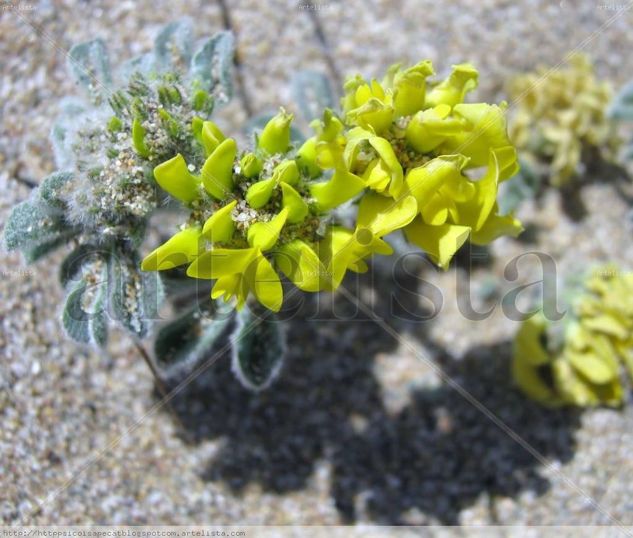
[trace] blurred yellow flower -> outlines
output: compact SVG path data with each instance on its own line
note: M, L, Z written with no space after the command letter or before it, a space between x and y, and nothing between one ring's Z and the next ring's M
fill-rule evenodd
M620 374L621 363L633 377L633 274L620 272L613 266L597 269L585 283L585 291L575 303L573 317L563 328L562 341L557 344L548 341L554 327L540 314L524 321L514 340L513 375L517 384L528 396L545 405L562 405L593 406L598 405L619 406L623 399L623 389Z

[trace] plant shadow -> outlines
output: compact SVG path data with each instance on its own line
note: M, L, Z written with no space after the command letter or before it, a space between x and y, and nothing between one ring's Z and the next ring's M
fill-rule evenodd
M528 489L543 494L549 482L539 474L539 462L462 395L448 385L411 389L409 402L395 414L385 407L382 388L373 365L377 354L397 351L397 342L374 321L363 315L352 302L337 294L314 309L315 299L303 299L288 327L288 357L278 380L267 390L256 395L242 388L230 370L230 358L225 357L187 386L174 400L174 406L187 430L190 443L222 438L221 448L201 473L205 480L224 482L237 493L250 483L259 483L263 489L281 494L306 488L318 462L326 460L332 469L331 494L343 522L357 521L359 500L363 498L365 512L377 523L406 524L406 512L416 508L432 521L457 525L460 510L473 504L480 494L515 496ZM511 385L509 370L509 343L474 349L464 358L457 361L444 350L428 343L428 322L422 321L427 312L419 306L419 280L404 272L386 282L369 283L360 278L356 291L363 300L388 297L373 304L374 312L399 332L414 336L432 350L436 363L474 399L501 419L506 426L545 457L567 462L573 455L579 418L575 411L544 409L522 397Z

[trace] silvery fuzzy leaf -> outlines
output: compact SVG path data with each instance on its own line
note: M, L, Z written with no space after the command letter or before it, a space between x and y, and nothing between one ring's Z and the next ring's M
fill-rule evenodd
M70 284L62 315L62 324L68 336L79 343L90 344L100 347L105 346L107 340L108 328L107 303L107 264L100 261L83 265L81 277Z
M294 98L304 118L308 123L321 116L326 108L334 109L336 106L335 99L328 79L324 74L314 71L305 70L297 73L293 76L291 85Z
M237 313L236 326L231 336L232 350L232 369L243 386L249 389L258 391L267 388L278 375L282 365L286 347L284 330L280 322L269 312L264 313L261 317L256 315L251 309L246 307L241 311Z
M615 120L633 121L633 81L629 81L615 97L612 102L609 109L609 116Z
M157 319L158 311L164 295L158 272L140 272L140 261L136 252L127 252L120 248L114 248L109 259L109 307L111 318L117 321L128 330L140 338L146 337L153 323Z
M66 206L64 199L64 189L71 181L74 177L73 172L67 171L56 171L43 180L38 190L40 200L49 207L59 210L64 210Z
M122 85L127 84L134 74L138 74L146 76L155 69L156 61L155 56L153 52L149 52L135 57L122 63L116 72L116 78L118 83Z
M112 79L106 45L101 39L97 39L78 44L72 47L68 55L68 61L70 69L77 83L84 87L91 98L96 102L100 102L109 95Z
M192 58L191 65L191 77L195 84L199 84L201 88L211 93L218 104L223 104L229 101L233 94L232 69L234 54L234 38L232 32L219 32L210 38L204 41Z
M42 204L34 197L15 206L10 214L4 229L4 242L7 250L30 250L43 243L64 237L66 238L76 234L78 230L68 225L61 214Z
M193 30L191 21L187 18L183 18L166 25L155 38L154 45L155 68L159 70L164 70L173 69L183 71L187 69L191 60L193 44Z
M232 322L234 316L232 311L224 307L216 309L208 300L204 305L209 305L209 308L198 306L191 309L180 317L166 324L157 332L154 344L154 351L159 367L172 371L190 367L207 358L210 354L226 337L226 331Z

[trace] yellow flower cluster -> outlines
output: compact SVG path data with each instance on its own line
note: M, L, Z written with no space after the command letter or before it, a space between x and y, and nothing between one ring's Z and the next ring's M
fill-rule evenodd
M516 153L507 136L503 105L463 104L464 95L477 85L477 71L468 64L455 66L451 75L439 84L426 83L433 70L429 61L404 70L397 66L390 68L383 82L364 82L359 76L346 81L342 118L330 110L312 124L316 134L296 150L289 139L292 116L282 111L263 128L252 151L238 156L235 141L226 137L213 122L194 119L193 128L206 157L198 173L180 154L155 168L157 184L192 210L188 225L147 257L141 266L145 270L164 270L188 263L188 276L215 280L211 298L235 298L239 309L251 293L268 309L278 311L284 301L279 272L304 291L335 290L348 272L367 271L366 257L393 252L383 236L402 228L410 241L424 249L443 269L466 239L485 245L502 234L517 235L522 225L510 215L499 215L496 200L499 183L511 177L518 169ZM354 199L359 203L354 229L337 225L331 210Z
M342 121L326 110L322 121L312 123L318 134L309 141L319 168L334 170L331 180L318 186L321 203L327 208L343 203L369 188L362 201L380 214L389 210L392 216L379 219L391 229L402 228L408 240L423 249L441 268L447 268L452 257L468 238L475 244L487 244L501 235L518 235L523 229L512 215L500 215L496 201L499 183L512 177L518 170L516 152L507 135L504 106L481 103L463 104L465 94L477 86L478 72L469 64L455 65L449 78L433 85L426 80L434 72L429 60L405 69L396 64L389 69L382 83L375 80L368 82L357 76L347 80L342 105L344 115ZM381 227L364 219L361 210L358 225L367 227L373 234L382 233Z
M568 67L556 69L541 68L535 72L516 77L510 84L509 92L516 105L517 112L513 116L510 125L511 140L518 148L537 159L541 157L551 163L551 183L557 187L567 183L576 172L584 150L588 147L598 148L604 158L611 159L619 143L613 127L606 115L612 92L608 84L596 80L591 63L585 55L575 55L570 58Z
M589 406L602 404L616 406L622 403L623 391L620 376L621 364L633 377L633 273L620 273L615 267L606 267L595 272L585 283L586 291L574 305L574 318L565 327L557 345L553 340L553 329L542 314L524 321L514 341L513 375L516 382L526 395L543 404L551 406L568 405Z

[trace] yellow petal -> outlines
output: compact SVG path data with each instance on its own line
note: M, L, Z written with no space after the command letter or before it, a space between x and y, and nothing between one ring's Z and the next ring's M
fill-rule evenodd
M213 152L206 160L201 171L202 181L206 191L218 200L223 200L233 189L233 166L237 151L237 146L234 139L229 138L220 143Z
M397 116L409 116L422 109L425 103L426 83L426 78L434 73L431 61L425 60L401 72L397 71L394 75L393 88L394 86L394 107Z
M201 231L199 227L189 227L177 233L147 256L142 263L140 268L144 271L149 271L166 270L183 265L192 261L202 252L204 246L201 240Z
M379 137L369 137L369 142L387 166L390 174L389 194L394 197L399 196L403 186L403 171L391 144L386 139Z
M276 312L280 310L283 302L283 289L279 277L268 260L261 254L257 258L254 275L250 276L249 283L250 287L254 294L261 304L270 310Z
M272 177L275 179L276 183L284 182L290 185L294 185L298 182L299 178L299 172L297 164L294 160L285 160L278 164L274 169Z
M448 216L448 204L450 201L438 193L434 193L421 209L422 220L427 224L437 226L446 223Z
M441 104L436 107L419 112L413 117L407 126L405 133L406 140L411 146L414 149L420 153L427 153L435 149L451 135L455 135L464 129L463 122L459 118L449 117L451 111L451 107L445 104Z
M314 250L305 242L298 239L287 243L275 250L275 262L277 266L299 289L309 292L315 292L320 290L320 283L326 272L325 268Z
M375 236L381 237L407 225L415 218L417 211L417 204L414 196L407 196L396 202L392 199L379 194L369 192L363 196L360 202L357 219L357 223L358 227L369 229Z
M493 211L482 227L477 231L472 233L471 238L472 243L478 245L487 245L499 237L504 236L517 237L524 229L520 221L511 215L498 216Z
M214 248L213 250L205 252L195 259L191 265L187 268L187 275L194 278L207 279L216 279L228 275L232 275L238 273L244 273L252 262L258 252L256 248L240 249L236 249Z
M350 264L356 261L359 258L354 249L354 232L341 226L331 226L328 229L324 238L318 243L317 247L319 257L326 269L322 281L323 289L330 290L336 289L340 284Z
M470 64L465 63L453 66L453 71L449 77L434 87L427 95L425 106L435 106L439 104L445 104L451 107L463 102L465 94L477 87L478 81L478 71Z
M223 296L226 302L232 297L241 294L243 283L243 275L239 274L232 274L223 276L217 279L211 291L211 298L215 300Z
M190 203L199 197L199 189L200 179L189 172L184 157L178 153L175 157L156 166L153 171L155 179L161 188L176 198L186 203Z
M405 232L409 241L415 244L426 252L440 268L447 269L452 257L468 238L470 231L469 227L450 224L444 224L440 226L432 226L425 224L422 220L418 218L405 227Z
M204 224L203 235L209 240L214 243L219 243L229 241L232 237L234 230L234 223L231 217L231 213L237 204L237 200L234 200L211 215Z
M289 210L286 206L277 215L267 222L256 222L249 227L247 235L249 244L264 251L268 250L276 244L280 233L288 217Z
M607 314L603 314L592 318L586 318L582 320L583 326L590 330L604 333L615 337L622 340L627 339L629 332L622 322L612 316Z
M309 210L308 205L294 188L285 183L281 183L282 193L283 198L282 201L282 206L288 209L288 222L293 223L297 223L303 221L307 215Z
M204 149L207 156L211 155L213 152L226 137L215 123L211 121L204 121L202 125L201 136Z
M270 155L281 153L285 153L288 149L290 145L290 132L293 115L286 113L282 108L279 113L269 120L257 140L258 147Z
M275 179L271 177L271 178L259 181L251 185L248 189L246 195L246 200L251 207L255 209L258 209L266 205L269 201L276 183Z
M321 170L317 163L317 151L316 146L317 142L315 137L311 137L298 149L296 159L299 167L309 178L314 178L321 174Z
M421 166L408 171L405 181L408 192L415 197L420 208L424 206L432 194L436 191L444 184L452 180L459 181L461 177L461 171L467 162L467 158L456 155L454 156L442 156L433 159Z
M482 228L495 205L498 188L499 167L496 154L491 150L489 153L489 165L486 173L484 177L474 183L474 195L467 201L457 205L458 223L464 225L471 227L476 231Z
M240 160L240 169L242 174L247 178L251 179L257 176L262 170L263 164L260 158L253 153L246 153Z
M593 353L583 353L568 351L565 354L565 356L572 366L581 374L590 381L597 384L604 384L613 380L616 375L609 366L607 362Z
M315 183L309 186L311 194L317 201L318 206L320 210L325 211L332 209L349 200L362 191L365 185L362 179L344 169L336 169L330 181Z
M459 153L471 158L468 167L477 167L488 164L490 149L505 148L512 145L508 137L506 129L505 107L483 103L475 103L473 104L459 104L454 107L453 112L456 116L465 119L466 127L457 135L449 137L440 147L441 151L449 153Z

